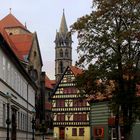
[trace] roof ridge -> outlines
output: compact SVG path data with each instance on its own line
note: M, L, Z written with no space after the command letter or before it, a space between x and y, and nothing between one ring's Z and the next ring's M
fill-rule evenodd
M20 27L28 31L26 27L12 14L10 13L2 19L0 21L1 26L5 27L3 28L14 27Z

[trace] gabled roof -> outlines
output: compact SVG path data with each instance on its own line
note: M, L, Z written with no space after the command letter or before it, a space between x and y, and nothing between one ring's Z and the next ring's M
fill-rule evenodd
M15 16L14 17L11 13L9 14L1 20L0 21L0 31L3 36L13 51L19 59L24 61L24 55L28 55L29 53L29 51L31 47L33 35L31 34L22 23L17 20ZM29 32L30 33L30 34L26 35L28 34L20 34L12 35L14 34L10 35L8 34L5 29L8 28L13 28L15 27L19 27Z
M76 76L83 73L83 70L75 66L68 66L64 72L63 72L62 76L58 82L56 83L53 93L53 95L56 91L64 76L68 70L70 67L70 69L75 76Z
M27 57L31 54L30 53L32 47L33 41L35 38L37 41L37 45L39 45L36 33L33 33L33 34L27 30L27 28L21 23L17 20L15 16L14 17L11 13L9 14L1 20L0 21L0 31L2 34L4 38L5 38L9 45L20 60L25 61L27 61ZM15 27L19 27L29 32L26 34L15 34L9 35L6 31L5 29L8 28L13 28ZM38 46L39 55L41 63L41 65L43 65L40 51L39 47Z
M25 26L17 20L15 16L14 17L11 13L9 14L0 21L0 26L4 28L18 27L22 27L20 28L27 30Z

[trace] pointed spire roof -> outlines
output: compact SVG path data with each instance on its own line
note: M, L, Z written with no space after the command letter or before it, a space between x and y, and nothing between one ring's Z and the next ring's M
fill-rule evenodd
M63 8L63 13L62 17L59 31L60 33L64 33L68 32L67 23L66 22L64 10Z

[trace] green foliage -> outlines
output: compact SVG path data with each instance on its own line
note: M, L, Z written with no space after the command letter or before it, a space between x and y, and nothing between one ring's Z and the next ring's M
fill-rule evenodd
M112 103L112 108L114 112L118 115L122 115L123 117L125 132L129 133L136 119L140 117L140 103L139 105L140 100L137 94L137 86L139 83L140 54L140 1L138 0L93 0L93 7L97 7L91 13L80 18L72 26L72 32L77 32L79 36L77 36L79 43L77 49L79 56L79 61L76 63L80 66L84 66L88 64L94 64L93 69L89 68L83 75L79 81L83 81L83 86L89 94L95 94L98 87L94 81L97 79L99 79L105 83L108 81L113 80L115 84L115 91L113 92ZM120 109L121 107L121 111L117 111Z
M85 94L85 93L89 95L91 95L95 94L95 95L100 92L102 93L106 93L106 86L105 81L106 83L105 79L104 82L102 77L102 82L100 77L101 73L101 70L100 72L97 68L96 70L96 66L90 64L87 71L86 69L83 73L83 74L78 75L76 78L76 84L77 82L76 87L77 85L78 89L79 87L82 92L83 90L82 94L82 96L84 96L83 94Z

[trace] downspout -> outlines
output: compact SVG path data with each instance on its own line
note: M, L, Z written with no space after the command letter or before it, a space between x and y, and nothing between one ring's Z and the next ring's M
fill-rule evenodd
M27 129L26 138L28 140L28 132L29 134L28 129L28 124L29 120L28 119L29 119L28 114L29 116L28 111L29 113L28 108L28 82L27 84L27 126L26 131Z

